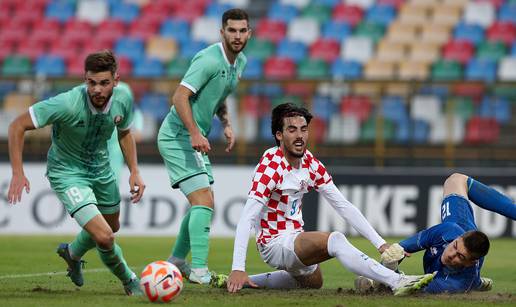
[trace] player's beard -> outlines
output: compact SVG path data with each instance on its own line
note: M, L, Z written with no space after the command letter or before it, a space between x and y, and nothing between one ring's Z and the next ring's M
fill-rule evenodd
M107 96L97 95L99 96L93 96L90 94L88 94L91 102L95 108L102 109L105 107L111 96L111 94Z
M302 140L296 140L289 146L285 146L285 150L287 151L290 156L297 158L302 158L306 150L306 142L305 142ZM296 151L295 148L295 142L299 142L297 141L302 141L303 143L301 147L303 147L302 148L301 152Z
M240 41L240 45L236 47L238 49L235 49L235 46L227 39L225 39L225 42L226 46L232 53L237 54L242 51L245 47L247 43L247 39L246 41Z

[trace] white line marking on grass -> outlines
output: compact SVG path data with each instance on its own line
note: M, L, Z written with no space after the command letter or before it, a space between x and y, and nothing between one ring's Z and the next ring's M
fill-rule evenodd
M2 275L1 274L0 279L6 279L25 278L35 277L48 276L61 275L65 275L68 273L66 272L42 272L44 273L23 274ZM84 268L83 273L93 273L104 272L108 272L109 270L105 268L99 268L97 269L85 269Z

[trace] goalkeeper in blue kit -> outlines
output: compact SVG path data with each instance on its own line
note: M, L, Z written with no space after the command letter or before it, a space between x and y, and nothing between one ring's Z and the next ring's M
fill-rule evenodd
M456 173L448 177L444 184L444 198L441 204L441 223L424 230L396 244L391 245L382 255L382 263L390 268L395 269L406 253L412 253L424 250L423 265L425 273L437 272L433 280L422 291L426 293L463 293L471 291L487 291L492 289L493 280L481 276L480 272L490 245L488 237L477 228L470 202L482 208L502 215L516 221L516 206L512 200L506 196L476 180L463 174ZM377 288L372 281L359 276L355 282L357 289L361 291Z

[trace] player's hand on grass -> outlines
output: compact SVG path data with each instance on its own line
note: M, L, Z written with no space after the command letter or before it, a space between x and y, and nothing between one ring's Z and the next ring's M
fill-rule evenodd
M191 140L192 148L197 151L202 153L206 153L210 151L211 147L207 138L203 136L200 132L191 135Z
M145 185L142 179L139 174L140 173L131 173L130 176L129 180L131 197L132 203L135 203L139 201L143 195L145 189Z
M231 125L230 127L229 125L224 128L223 132L227 142L227 146L225 150L226 152L230 152L234 146L235 142L235 137Z
M30 193L30 184L28 180L24 174L13 174L13 176L11 180L8 192L8 202L11 204L16 204L17 202L21 202L21 199L23 188L25 188L26 193Z
M246 272L242 271L233 270L230 274L228 278L227 285L228 292L232 293L236 293L237 291L241 290L244 285L248 285L254 288L256 288L259 286L250 280L248 275Z

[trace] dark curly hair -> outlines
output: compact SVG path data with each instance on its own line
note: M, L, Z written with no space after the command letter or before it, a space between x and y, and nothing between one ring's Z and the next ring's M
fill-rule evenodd
M306 108L298 106L292 103L284 103L277 106L272 110L271 131L278 147L280 144L279 140L276 137L276 132L283 131L284 120L282 119L289 117L301 116L305 118L307 124L309 124L313 116Z
M85 62L85 72L92 71L90 72L96 73L110 71L113 76L116 72L118 67L116 59L112 51L107 49L103 50L97 52L91 53L86 57Z

